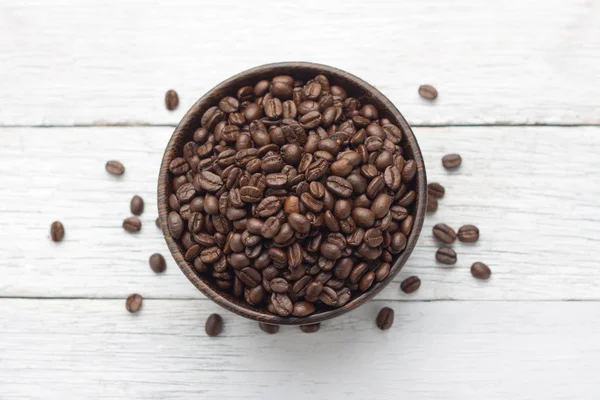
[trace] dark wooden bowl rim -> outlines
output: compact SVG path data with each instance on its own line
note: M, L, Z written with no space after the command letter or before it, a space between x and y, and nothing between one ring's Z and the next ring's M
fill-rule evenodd
M425 167L417 141L410 127L400 112L382 93L361 79L341 70L329 66L305 62L283 62L259 66L240 73L222 82L197 101L185 115L176 128L166 148L161 165L158 182L158 210L163 233L169 249L180 268L186 276L198 289L212 300L226 309L244 317L269 324L296 325L317 323L346 313L365 303L377 294L396 276L410 256L417 242L423 223L427 200L427 187ZM198 275L193 268L184 258L177 244L171 236L167 226L168 206L168 198L171 192L168 165L183 144L184 136L198 127L200 118L206 109L216 104L223 95L232 95L237 88L269 77L285 74L293 76L324 74L336 83L347 89L350 94L354 90L365 94L360 97L379 104L380 114L401 127L413 157L417 165L416 180L417 202L412 229L408 238L406 248L398 259L393 264L389 275L384 281L377 283L367 292L353 299L340 308L319 312L306 317L283 317L271 314L265 309L253 307L227 293L222 292Z

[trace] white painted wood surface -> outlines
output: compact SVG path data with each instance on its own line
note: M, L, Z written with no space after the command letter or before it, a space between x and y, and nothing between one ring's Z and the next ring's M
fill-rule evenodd
M430 181L440 181L448 190L435 214L428 216L417 249L396 281L416 273L424 281L421 289L411 297L400 292L397 284L390 285L381 295L382 299L455 300L548 300L599 299L600 272L595 255L599 246L598 209L600 186L591 183L600 173L600 127L560 128L540 127L455 127L451 128L420 128L416 130L424 155ZM171 133L168 127L138 127L134 128L0 128L0 195L2 199L0 237L7 264L0 280L0 292L8 296L55 297L122 297L135 290L156 298L196 298L201 296L182 274L169 256L169 270L162 276L153 275L148 266L148 257L155 252L168 253L161 231L153 224L156 217L156 180L163 149ZM437 244L430 230L436 222L445 222L457 229L463 224L474 223L480 227L481 239L473 246L457 242L454 246L460 259L454 268L436 264L434 256ZM122 220L129 216L129 199L139 193L146 201L142 232L132 235L122 230ZM482 284L471 277L469 267L475 261L487 262L494 272L491 281ZM463 155L464 163L457 172L447 172L440 164L441 155L455 151ZM58 245L48 240L50 223L60 219L66 227L66 240ZM111 177L103 168L108 159L120 159L128 169L122 178ZM566 153L564 144L572 140Z
M594 0L493 2L471 0L369 1L240 2L232 0L149 4L137 1L0 1L0 399L194 399L201 398L246 399L471 399L599 399L600 270L598 266L600 175L600 2ZM321 332L309 336L289 326L273 337L263 334L254 323L224 311L197 292L174 264L156 226L156 181L161 154L174 126L195 100L220 81L251 66L283 60L306 60L338 66L374 84L398 106L415 128L425 158L429 180L441 182L448 190L436 214L427 217L420 241L404 270L375 300L346 316L324 323ZM438 222L479 225L482 239L474 245L454 244L460 259L454 268L436 264L431 227ZM147 200L141 233L129 235L120 228L134 193ZM211 312L222 312L226 325L222 338L205 337L203 323ZM390 331L380 333L372 320L383 305L396 309L396 323ZM475 281L468 272L472 261L488 262L494 273L488 282ZM124 297L135 291L146 297L141 313L132 316L124 310ZM169 265L164 275L153 275L146 262L153 252L163 252ZM465 161L459 171L449 173L440 166L441 156L458 151ZM178 90L182 103L176 112L165 111L162 98L168 87ZM417 87L428 82L439 88L440 96L433 104L418 98ZM121 179L108 175L103 168L108 159L122 159L128 171ZM63 220L68 234L59 245L49 241L50 222ZM418 274L423 286L409 296L399 290L400 280ZM427 128L421 125L477 125L486 125ZM535 124L568 126L500 127Z
M0 1L0 125L143 124L175 124L196 99L222 80L244 69L269 62L302 60L330 64L362 77L382 90L413 124L460 124L483 123L518 124L600 124L600 72L600 2L589 0L549 0L503 1L456 0L450 4L445 0L299 1L172 1L149 4L132 0L106 1L44 0ZM434 105L418 97L417 87L425 82L435 85L441 94ZM169 87L180 93L181 107L171 114L164 109L163 96Z
M596 400L600 392L598 377L600 350L597 302L420 302L394 303L395 327L383 333L374 326L373 315L388 302L373 301L349 315L326 324L316 334L303 334L298 328L283 327L277 335L265 335L253 321L227 317L222 337L210 338L204 334L203 322L211 312L220 311L213 303L190 300L146 300L139 315L127 314L123 300L4 300L0 313L0 387L3 399L21 398L168 399L309 399L472 399L563 399Z

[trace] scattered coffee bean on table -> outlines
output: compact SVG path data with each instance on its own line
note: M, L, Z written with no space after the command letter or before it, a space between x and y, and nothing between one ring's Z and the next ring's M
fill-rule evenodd
M442 164L444 168L449 169L454 169L458 168L461 164L462 163L462 159L460 155L456 154L446 154L442 159Z
M156 273L161 273L165 271L166 267L166 262L164 258L161 254L157 253L154 253L149 259L149 264L152 270Z
M208 318L205 325L205 330L207 335L211 337L217 336L222 332L223 322L222 317L218 314L211 314Z
M127 297L126 302L126 308L130 313L134 313L138 312L141 308L142 306L143 298L141 295L137 294L132 294Z
M262 322L258 324L261 330L269 334L276 334L279 330L280 329L279 325L267 324Z
M443 197L445 193L445 189L441 184L434 182L428 184L428 195L437 199L441 198Z
M459 240L463 242L470 243L476 242L479 238L479 231L477 227L473 225L465 225L458 229L459 230L457 235Z
M426 211L432 213L436 211L438 207L438 200L434 197L430 195L429 197L428 195L427 206Z
M336 85L322 74L303 83L283 74L227 94L204 112L169 166L171 184L169 201L168 228L188 262L220 292L226 292L249 304L283 317L302 317L343 306L353 299L374 288L390 274L384 263L391 263L404 252L415 221L417 164L413 158L403 130L374 106L352 96L352 91Z
M129 217L123 221L123 228L128 232L132 233L140 231L142 225L140 219L137 217Z
M379 312L376 318L376 323L377 327L381 330L386 330L390 328L393 324L394 320L394 310L388 307L383 307Z
M305 333L314 333L320 330L320 323L313 323L315 324L300 325L300 330Z
M160 221L160 219L158 216L155 221L155 223L157 227L157 228L162 229Z
M433 100L437 98L438 94L437 90L432 86L430 85L421 85L418 91L420 96L428 100Z
M412 276L407 278L401 283L401 290L406 293L409 294L414 292L419 288L421 284L421 280L416 276Z
M113 175L118 176L123 175L125 171L125 168L121 162L115 160L111 160L107 162L105 167L108 172Z
M59 242L63 240L64 239L65 231L63 224L59 221L56 221L51 224L51 239L55 242Z
M136 195L132 198L132 199L130 203L130 209L133 215L139 216L143 213L144 209L144 201L140 196Z
M485 280L489 279L491 275L491 271L489 267L485 264L480 262L476 262L472 264L471 269L471 273L474 277L478 279Z
M448 247L442 247L437 250L436 254L436 258L439 262L444 264L451 265L455 264L457 260L457 256L455 252L452 248Z
M165 94L165 105L168 110L171 111L175 110L178 107L179 103L179 99L178 95L176 91L172 89L169 89Z
M447 225L442 223L438 223L433 227L432 231L435 238L444 243L450 244L455 241L457 236L455 231Z

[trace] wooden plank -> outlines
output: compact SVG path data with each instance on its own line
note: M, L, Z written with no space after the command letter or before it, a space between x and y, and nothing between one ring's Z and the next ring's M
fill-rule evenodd
M224 313L225 328L221 337L209 338L204 334L204 321L211 312L219 311L216 305L203 301L146 300L138 315L127 314L122 300L33 300L1 299L0 305L0 396L4 399L64 398L127 399L180 399L195 398L249 399L302 398L338 398L383 399L402 397L414 399L598 399L597 372L600 365L599 319L589 317L597 313L598 302L483 302L390 303L374 301L346 316L324 323L318 333L307 335L292 327L284 327L274 336L261 332L255 322ZM379 331L374 324L375 314L384 305L390 305L396 310L395 325L389 331Z
M597 261L600 186L592 183L600 173L600 128L500 127L454 128L419 128L416 132L423 151L430 181L439 181L448 189L437 213L427 218L419 243L397 282L415 273L424 281L418 292L409 296L400 292L397 283L389 286L380 295L380 299L451 300L599 299L600 270ZM197 298L201 295L184 277L169 256L161 232L153 225L156 214L155 188L161 154L172 130L166 127L105 128L0 128L0 253L3 257L0 263L0 296L63 297L122 297L135 290L153 298ZM437 222L445 222L456 228L467 223L476 223L482 232L480 241L474 245L454 244L459 260L456 267L445 267L435 263L434 254L438 244L432 239L431 228ZM136 235L125 233L120 224L129 214L129 201L135 193L147 200L142 231ZM469 267L475 261L487 262L494 272L490 282L480 282L471 277ZM162 252L168 259L167 272L161 276L151 272L146 261L153 252ZM441 167L440 158L447 152L459 152L465 160L457 172L448 172ZM49 240L49 226L54 219L63 221L67 232L65 242L55 244ZM103 166L108 159L122 159L128 171L121 179L106 174Z
M227 77L254 66L270 62L303 60L333 65L370 81L394 101L412 124L600 124L598 92L600 85L600 5L590 0L559 1L483 2L476 0L457 0L450 6L443 0L401 2L393 0L347 1L343 7L332 1L281 2L269 0L242 2L233 0L213 1L173 1L148 7L137 1L89 1L58 0L38 1L0 2L0 40L1 68L0 125L145 124L175 124L198 97ZM175 88L181 96L181 108L172 114L164 109L163 96L168 88ZM441 95L433 105L417 96L417 87L426 82L436 86Z

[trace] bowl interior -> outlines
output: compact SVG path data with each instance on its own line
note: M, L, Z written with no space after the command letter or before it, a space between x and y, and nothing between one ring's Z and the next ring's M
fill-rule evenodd
M243 72L228 79L215 87L195 103L183 118L175 130L167 146L160 170L158 186L158 205L160 219L164 235L171 253L179 266L189 280L208 297L225 308L242 316L266 323L292 325L316 323L350 311L370 299L383 289L401 269L412 252L419 236L423 222L427 198L425 167L418 144L409 125L401 114L388 99L375 88L358 78L348 73L332 67L312 63L291 62L264 65ZM236 97L237 89L243 86L255 84L261 80L284 74L305 81L319 74L327 76L331 83L343 87L350 97L354 97L360 100L361 104L371 104L378 108L380 116L387 118L402 129L404 137L402 143L405 155L415 160L417 167L416 176L412 183L417 194L417 201L411 213L414 219L413 227L408 237L406 248L392 264L389 276L383 281L373 285L369 291L353 298L345 305L339 308L317 312L307 317L281 317L270 313L265 309L251 306L229 294L224 292L202 276L197 274L191 264L184 260L182 252L179 246L170 234L167 225L167 216L169 212L168 199L171 192L171 175L168 170L169 162L181 153L183 145L192 139L194 131L200 127L201 116L210 107L217 104L221 97L229 95Z

